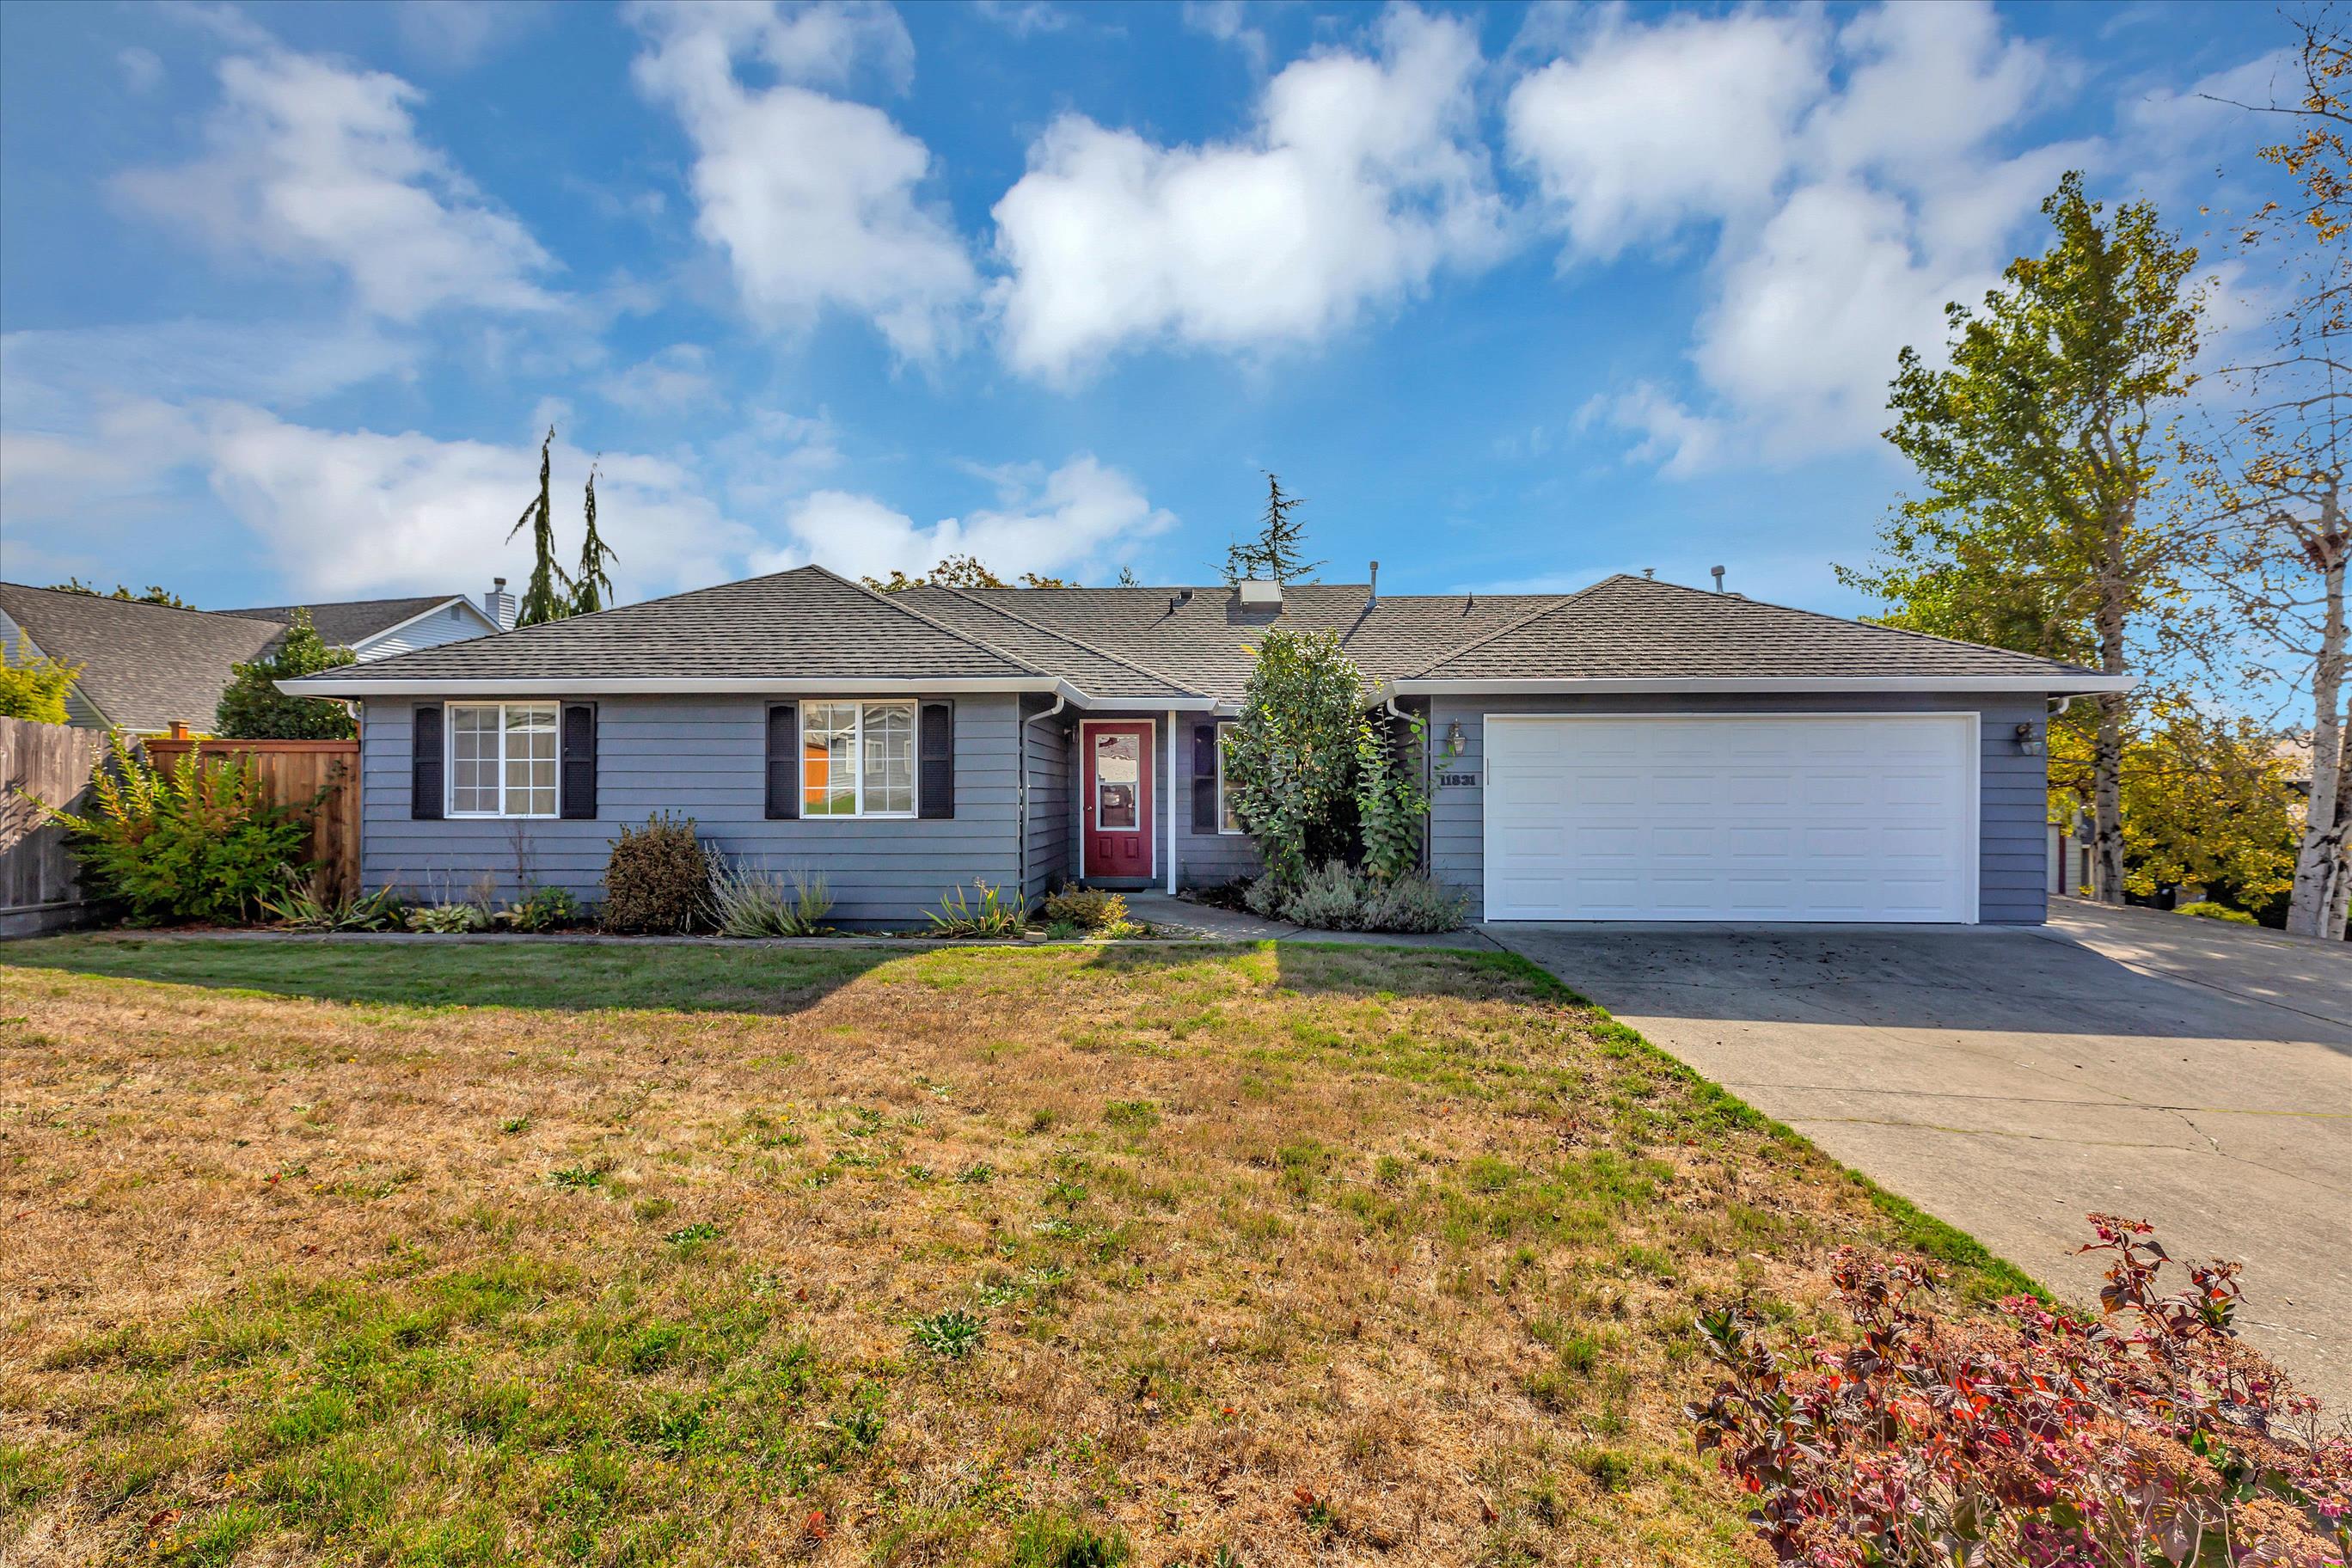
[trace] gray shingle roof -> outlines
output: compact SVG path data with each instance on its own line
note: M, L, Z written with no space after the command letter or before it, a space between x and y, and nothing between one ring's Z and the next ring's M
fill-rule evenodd
M12 584L0 584L0 606L28 633L34 643L48 657L83 667L77 685L110 723L136 731L162 731L176 720L208 731L234 664L257 658L285 629L276 621L134 602Z
M1419 679L1457 680L1643 679L2049 678L2059 683L2093 673L2078 666L1643 578L1618 574L1513 625L1435 658L1410 673Z
M1287 584L1280 612L1243 607L1227 586L961 590L962 596L989 606L1000 607L1144 667L1200 693L1230 702L1241 700L1253 662L1249 649L1266 627L1334 631L1367 678L1376 682L1415 671L1442 651L1484 637L1559 600L1559 595L1393 595L1372 602L1366 584ZM919 588L909 594L925 604L944 590Z
M719 681L1003 680L1012 684L1066 679L1092 704L1239 701L1253 663L1250 648L1269 626L1335 632L1370 681L1433 680L1998 679L2076 690L2091 673L2069 665L1643 579L1615 576L1573 595L1389 595L1373 602L1363 584L1291 584L1278 610L1244 607L1230 588L915 589L882 596L813 566L337 670L329 679L352 695L401 681L534 682L538 687L610 680Z
M410 620L456 598L464 599L466 595L445 595L221 610L215 614L269 620L289 626L296 608L309 608L314 628L330 647L352 647L366 638Z
M805 567L457 643L422 649L332 672L338 685L426 679L557 681L635 679L825 679L1022 677L1046 673L819 567Z

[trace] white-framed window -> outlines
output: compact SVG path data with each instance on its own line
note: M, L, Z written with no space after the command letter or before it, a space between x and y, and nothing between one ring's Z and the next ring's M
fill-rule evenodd
M449 816L553 817L557 813L559 710L553 703L451 703L446 708L448 797L445 810Z
M916 704L910 701L812 701L802 704L802 811L803 817L911 817L916 812L915 741Z
M1216 786L1219 818L1219 834L1223 835L1240 835L1244 829L1235 813L1228 787L1227 775L1227 754L1234 734L1234 725L1220 723L1217 727L1217 756Z

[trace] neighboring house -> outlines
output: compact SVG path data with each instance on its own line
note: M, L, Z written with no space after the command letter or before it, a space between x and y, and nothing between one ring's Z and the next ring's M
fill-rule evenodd
M70 723L158 734L181 721L200 731L209 729L235 664L257 658L287 631L294 606L228 611L195 610L14 584L0 584L0 642L13 659L22 638L34 653L81 667L67 702ZM490 634L511 626L514 602L501 578L478 606L458 595L310 605L314 624L330 646L352 647L362 661Z
M1573 595L1378 596L1366 585L964 590L926 586L884 596L812 566L288 681L285 690L363 702L364 879L447 898L488 876L510 894L526 879L593 899L619 826L677 812L728 854L827 879L843 924L913 923L950 888L977 880L1038 892L1071 878L1116 888L1196 886L1254 873L1255 858L1227 809L1217 731L1239 714L1255 640L1267 626L1334 630L1368 678L1367 705L1391 704L1427 721L1434 802L1427 863L1485 918L2037 922L2044 917L2042 737L2048 699L2130 683L2044 659L1620 575Z
M506 589L506 579L499 578L478 605L463 595L452 595L225 610L216 614L289 624L297 607L309 608L315 629L330 647L347 647L362 662L512 629L517 600Z

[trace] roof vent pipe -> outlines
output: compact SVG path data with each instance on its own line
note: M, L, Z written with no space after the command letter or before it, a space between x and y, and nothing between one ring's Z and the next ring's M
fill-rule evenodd
M1368 605L1378 603L1377 580L1380 564L1376 559L1370 563L1370 572L1368 590Z
M1714 583L1715 591L1718 593L1722 592L1726 567L1718 564L1710 569Z

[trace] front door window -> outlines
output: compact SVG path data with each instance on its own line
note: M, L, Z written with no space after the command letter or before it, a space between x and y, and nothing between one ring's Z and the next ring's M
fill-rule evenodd
M1100 734L1096 737L1096 771L1098 827L1104 831L1133 831L1139 826L1139 742L1138 736L1131 734Z

